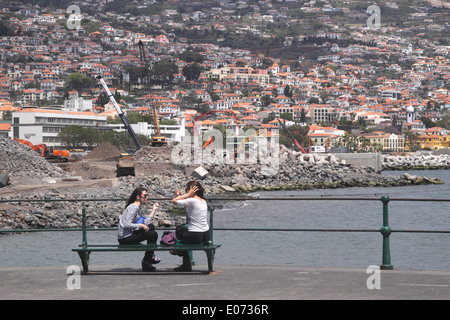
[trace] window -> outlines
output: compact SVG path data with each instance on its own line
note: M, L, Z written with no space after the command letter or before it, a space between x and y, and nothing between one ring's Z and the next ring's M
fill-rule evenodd
M13 127L13 137L16 139L20 138L19 137L19 127Z

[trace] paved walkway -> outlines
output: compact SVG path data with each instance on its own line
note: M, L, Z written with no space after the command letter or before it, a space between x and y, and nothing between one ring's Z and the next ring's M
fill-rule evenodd
M135 266L96 266L91 266L92 274L78 277L67 275L67 267L36 267L0 268L0 299L131 299L164 300L178 299L183 300L287 300L312 299L450 299L450 271L381 270L379 281L375 280L376 273L367 273L367 269L353 268L262 266L239 266L217 265L213 274L206 274L207 266L193 266L193 273L175 273L170 270L174 266L160 265L155 273L143 273ZM380 289L368 289L368 281L371 286L380 285ZM70 286L79 285L79 289L67 289L68 281Z

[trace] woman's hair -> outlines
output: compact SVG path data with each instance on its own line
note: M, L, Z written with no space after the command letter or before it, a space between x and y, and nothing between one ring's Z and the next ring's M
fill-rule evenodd
M189 182L188 182L186 186L186 192L188 192L192 186L196 186L198 189L195 194L196 195L201 198L204 199L205 199L204 195L205 191L204 189L198 181L194 180Z
M143 191L147 191L147 189L143 187L137 187L132 193L128 199L126 203L125 209L127 207L131 204L135 202L137 198L137 196L141 195Z

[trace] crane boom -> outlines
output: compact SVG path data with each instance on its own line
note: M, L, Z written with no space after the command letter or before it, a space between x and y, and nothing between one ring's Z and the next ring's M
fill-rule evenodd
M196 136L195 122L200 118L209 114L214 113L231 113L236 125L236 131L238 134L240 130L239 123L239 122L234 111L229 109L224 109L226 110L211 110L205 113L199 115L195 117L193 121L194 123L194 136Z
M284 123L278 118L277 119L277 120L281 125L286 132L287 132L290 137L294 142L296 145L301 151L301 152L305 154L306 152L302 147L300 144L291 133L286 127Z
M139 45L140 57L141 63L142 77L144 84L144 96L148 100L149 88L148 90L149 82L148 74L149 66L145 54L144 46L141 39L138 44ZM152 136L152 145L159 146L167 144L166 137L161 135L159 121L156 106L152 103L152 108L155 127L155 132Z
M137 150L141 149L141 146L134 131L130 125L126 117L122 111L120 107L113 96L103 78L100 75L96 77L98 79L105 90L109 98L113 104L123 123L125 127L129 133L133 141L137 148Z

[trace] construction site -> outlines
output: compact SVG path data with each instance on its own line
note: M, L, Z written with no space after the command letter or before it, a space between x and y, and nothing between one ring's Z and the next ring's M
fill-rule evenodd
M332 188L397 186L417 184L431 184L442 183L439 179L414 177L403 175L380 175L373 167L353 165L344 160L339 160L334 154L306 154L288 149L280 144L279 151L278 166L272 174L263 171L265 166L259 160L254 163L231 163L206 161L200 164L193 162L183 162L178 158L180 146L143 146L131 156L135 167L132 175L118 175L117 165L122 156L121 152L109 143L102 143L87 154L72 153L67 162L51 162L40 154L29 147L11 139L0 138L0 170L6 178L0 190L0 221L0 229L54 228L75 227L80 226L79 211L79 204L68 202L53 202L42 204L9 201L14 200L77 199L127 199L136 186L145 186L152 198L173 199L176 190L183 190L188 180L199 179L206 190L209 197L241 194L246 194L257 191L286 190L302 190ZM124 201L115 202L93 202L89 204L90 215L88 220L93 226L106 227L116 226L119 216L123 209ZM170 201L162 201L161 208L155 217L155 224L170 226L184 218L183 214L173 208ZM204 159L211 154L211 150L200 148L199 152L205 153Z

